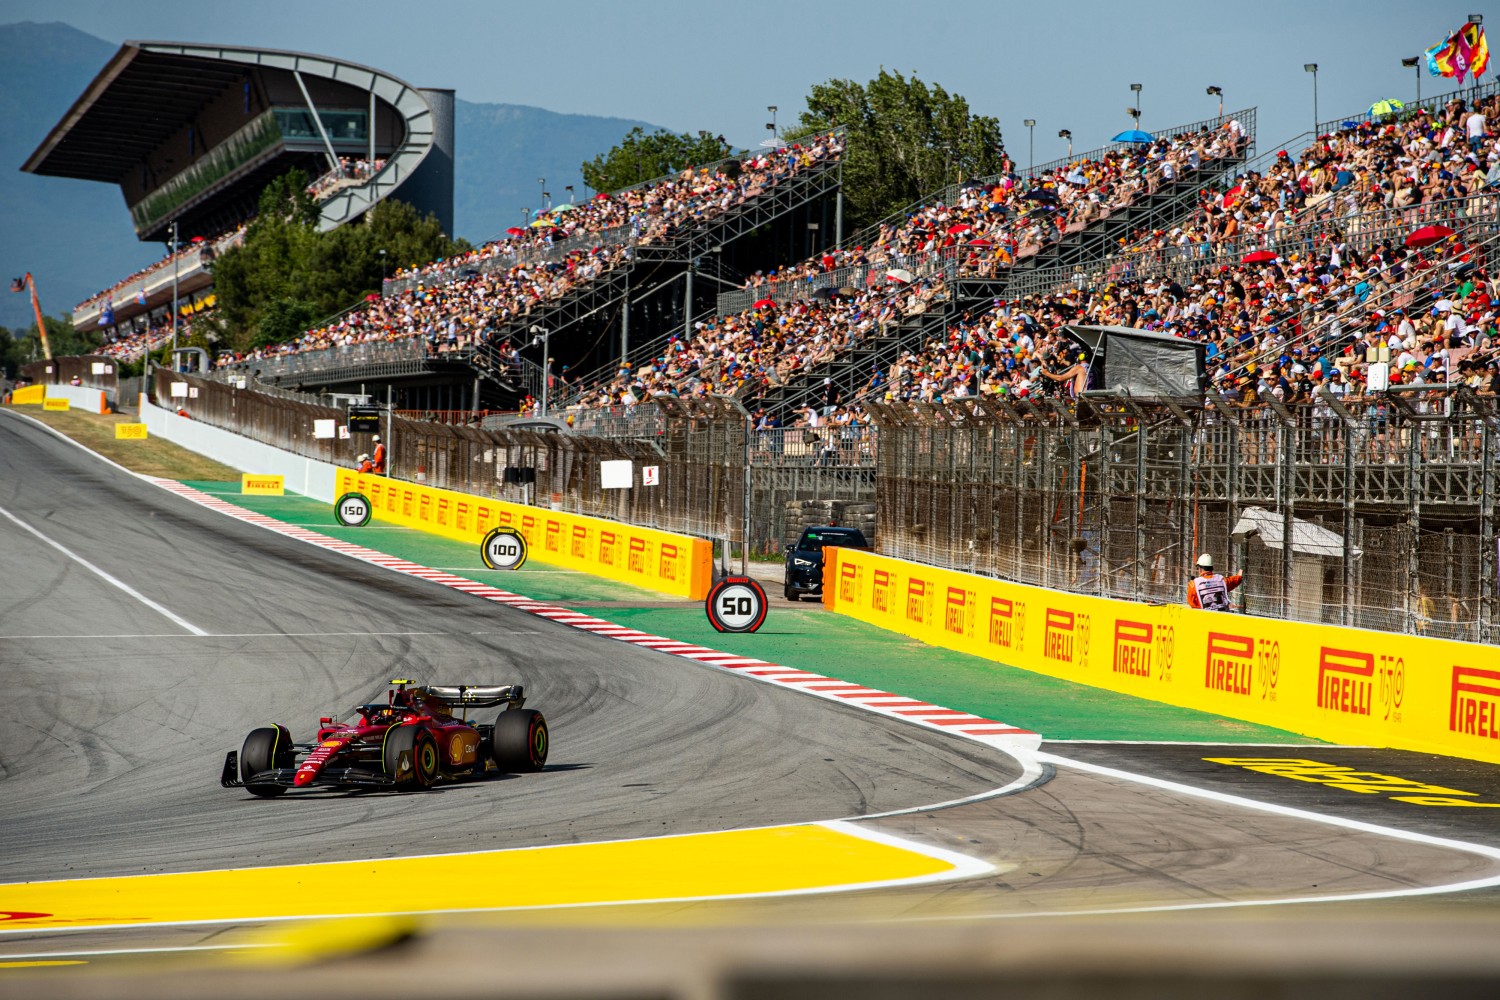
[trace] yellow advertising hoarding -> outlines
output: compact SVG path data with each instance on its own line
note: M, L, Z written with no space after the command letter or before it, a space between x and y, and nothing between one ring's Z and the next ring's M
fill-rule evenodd
M494 527L511 527L521 533L534 560L694 599L704 599L712 583L710 541L588 516L560 512L339 469L335 494L356 492L370 498L375 518L477 545Z
M70 410L70 401L66 398L49 396L43 400L43 407L44 411L66 411Z
M280 496L285 494L284 476L280 475L258 474L251 474L247 473L242 475L242 486L241 493L245 495L269 495Z
M116 423L115 428L115 439L130 440L144 440L148 438L148 429L145 423Z
M829 609L926 642L1054 677L1337 742L1401 748L1500 763L1500 648L1460 642L1075 595L924 566L855 549L828 549L823 602Z
M10 400L13 405L31 404L29 405L44 404L46 397L46 387L43 383L15 389L10 393Z

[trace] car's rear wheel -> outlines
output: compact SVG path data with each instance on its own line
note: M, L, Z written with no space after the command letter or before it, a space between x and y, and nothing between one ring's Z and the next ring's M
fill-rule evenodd
M394 779L397 788L405 791L422 790L430 787L438 780L440 772L437 746L431 735L417 725L391 727L387 732L383 746L382 758L384 774Z
M524 773L540 771L547 760L549 745L549 733L545 719L539 711L526 709L511 709L501 713L496 720L492 740L492 758L501 772Z
M286 787L281 785L252 783L250 779L258 774L280 768L294 767L295 759L290 732L285 726L276 725L253 730L244 741L238 758L241 780L251 794L262 797L276 797L286 792Z

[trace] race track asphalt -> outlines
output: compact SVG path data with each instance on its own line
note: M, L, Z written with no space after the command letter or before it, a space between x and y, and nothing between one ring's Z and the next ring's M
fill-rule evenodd
M0 412L0 670L0 883L188 871L588 842L873 815L982 793L1014 781L1022 768L1000 751L596 636L334 554L200 507L107 464L12 413ZM631 946L655 970L673 968L682 927L760 927L752 938L730 931L726 949L783 957L800 945L825 952L862 928L885 927L836 953L864 968L903 948L914 953L964 941L968 956L1002 954L1015 929L1060 914L1115 917L1114 934L1153 910L1180 921L1154 937L1192 963L1213 923L1193 907L1274 906L1291 900L1324 899L1282 938L1321 961L1318 934L1329 922L1392 918L1359 939L1364 951L1398 956L1422 976L1452 948L1476 954L1488 986L1500 962L1472 943L1500 924L1500 861L1444 839L1500 846L1490 802L1500 797L1500 768L1359 749L1044 744L1045 781L1012 796L864 822L862 828L961 853L996 866L984 877L851 893L635 906L627 918L647 936ZM546 772L413 794L318 792L265 801L217 785L223 758L251 728L278 720L306 740L316 719L380 694L393 676L467 683L521 683L552 724L552 755ZM453 963L450 942L463 942L470 960L444 966L455 982L493 984L487 951L529 927L519 964L577 985L578 995L618 985L617 965L590 963L568 935L548 936L546 921L609 920L597 910L465 917L435 927L430 946ZM1427 809L1265 775L1212 760L1250 756L1306 757L1450 785L1483 800L1484 809ZM82 948L103 973L122 947L202 948L240 928L174 928L15 934L0 941L0 960ZM1469 882L1459 913L1405 920L1424 900L1409 894ZM266 982L223 969L212 990L223 997L262 995ZM172 967L153 968L155 995L201 995L207 981L172 980ZM402 892L462 892L463 886L370 886L397 911ZM1048 953L1068 969L1079 939L1059 924ZM1242 925L1247 968L1263 960L1266 931ZM0 995L37 995L23 978L0 983ZM115 580L111 583L38 537L38 533Z
M1004 785L1020 772L1012 760L990 749L574 630L421 581L404 578L215 514L149 485L30 424L7 416L0 426L0 521L0 629L8 704L0 718L0 882L397 856L648 836L860 815L952 799ZM521 683L552 726L552 757L542 774L450 786L422 795L321 792L266 801L217 785L223 758L255 726L281 721L306 740L319 717L377 697L397 675L446 683ZM16 518L207 635L197 635L57 551L10 518Z

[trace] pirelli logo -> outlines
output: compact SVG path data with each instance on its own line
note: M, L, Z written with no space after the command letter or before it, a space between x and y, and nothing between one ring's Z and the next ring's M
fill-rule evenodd
M388 513L394 513L397 509L397 504L398 500L397 493L394 489L386 490L385 503L386 509Z
M431 520L431 496L425 493L420 496L419 505L419 520L426 522Z
M588 529L583 525L574 525L572 531L570 553L574 558L583 559L587 558Z
M1047 607L1045 616L1043 656L1047 658L1071 664L1074 658L1076 634L1075 613Z
M1326 647L1321 647L1318 674L1317 707L1349 715L1369 716L1371 707L1373 680L1375 672L1374 654Z
M660 547L659 558L659 570L658 575L665 580L675 581L678 579L679 549L677 545L663 542Z
M926 618L925 611L928 588L926 582L912 577L908 582L906 605L906 616L909 621L917 623L924 623Z
M547 520L544 537L544 547L547 552L562 553L562 524L555 520Z
M470 508L469 504L464 502L458 502L455 508L455 527L460 531L467 531L469 522Z
M521 530L523 535L528 539L532 537L535 529L536 521L535 517L528 515L523 515L521 521ZM510 515L505 513L505 523L510 523Z
M486 505L481 505L476 506L476 532L482 535L487 534L490 529L489 520L492 514L492 510Z
M401 508L402 516L409 518L413 516L415 494L410 490L402 490L402 504Z
M629 537L627 571L643 575L647 573L649 556L647 545L647 541L643 538L633 536Z
M1255 643L1252 637L1210 632L1208 636L1205 679L1205 688L1231 694L1248 696L1251 692L1255 654Z
M448 527L451 510L451 501L446 498L439 498L437 503L436 522L439 526Z
M1449 729L1454 733L1490 739L1500 739L1500 673L1500 671L1454 665L1452 670Z
M611 567L615 566L616 556L617 533L609 531L601 531L599 539L598 559L603 564Z
M970 593L963 588L949 586L947 590L944 609L944 627L946 631L959 636L967 635L968 630L968 611L970 599Z
M1152 672L1152 651L1154 631L1151 623L1122 620L1116 622L1114 637L1113 672L1133 676L1150 677Z
M1016 650L1017 614L1017 603L1009 599L992 596L990 603L989 625L988 638L990 643L1007 649Z
M891 574L887 571L877 569L873 571L872 586L872 606L877 612L890 613L890 594Z
M860 602L862 591L862 568L857 564L849 562L841 562L839 577L839 589L838 593L840 601L856 604Z

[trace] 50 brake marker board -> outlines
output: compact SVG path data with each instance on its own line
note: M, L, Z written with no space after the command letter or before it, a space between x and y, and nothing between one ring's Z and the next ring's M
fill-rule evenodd
M711 589L706 600L705 609L710 622L717 631L741 633L756 631L764 622L768 605L764 590L758 582L746 577L726 577Z

